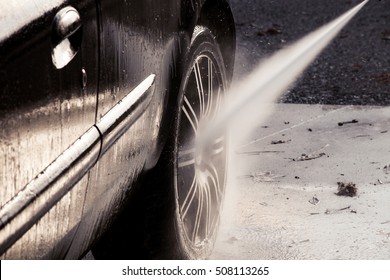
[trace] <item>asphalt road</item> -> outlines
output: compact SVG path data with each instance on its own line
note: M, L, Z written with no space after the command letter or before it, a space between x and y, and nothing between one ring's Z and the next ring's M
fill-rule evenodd
M293 88L282 97L281 102L311 104L385 105L390 105L390 1L371 0L347 26L341 32L316 61L307 70ZM263 59L276 51L293 42L352 8L362 1L350 0L295 0L285 1L279 0L273 1L251 0L231 0L232 7L236 23L237 39L236 80L248 73Z

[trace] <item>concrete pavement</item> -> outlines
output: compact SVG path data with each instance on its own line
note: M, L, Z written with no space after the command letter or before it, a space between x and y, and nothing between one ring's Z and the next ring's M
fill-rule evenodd
M229 177L229 184L220 233L212 258L217 259L390 259L390 107L278 104L273 113L251 136L246 143L232 152ZM355 197L337 195L339 182L356 184L357 193Z

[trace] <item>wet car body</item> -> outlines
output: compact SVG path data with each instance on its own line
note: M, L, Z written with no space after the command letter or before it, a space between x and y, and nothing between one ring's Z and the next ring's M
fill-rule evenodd
M228 3L224 0L199 0L167 1L145 0L114 1L102 0L68 1L5 1L0 2L0 177L0 254L3 259L46 258L67 258L74 259L82 257L110 226L111 220L121 208L138 177L157 163L168 136L177 108L177 98L183 71L183 62L188 50L192 33L197 24L205 24L213 31L220 45L227 69L233 68L234 36L234 25Z

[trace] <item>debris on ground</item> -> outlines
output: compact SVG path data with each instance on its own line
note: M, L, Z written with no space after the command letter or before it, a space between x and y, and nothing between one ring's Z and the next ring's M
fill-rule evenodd
M279 144L283 144L293 141L290 139L288 140L275 140L271 141L272 146L273 145Z
M231 244L232 244L236 242L237 241L239 241L239 239L235 237L230 237L229 239L224 242Z
M292 240L292 244L287 247L291 247L289 248L293 247L293 245L298 245L302 243L305 243L310 242L310 239L306 239L304 240L298 241L298 242L294 240Z
M310 132L314 131L310 128L306 129Z
M338 186L338 191L336 194L336 195L341 196L346 196L353 197L357 195L357 189L356 184L352 183L349 183L337 182Z
M388 165L383 168L384 173L389 174L390 174L390 165Z
M293 158L292 161L306 161L316 159L326 155L325 153L321 153L317 154L315 153L311 153L313 154L303 154L299 157L297 158Z
M261 30L256 33L257 36L263 36L270 35L272 36L277 35L282 33L282 31L279 25L275 24L273 26L265 30Z
M382 32L382 39L385 40L390 40L390 31L386 31L388 30Z
M314 204L312 205L317 205L320 201L316 196L315 194L309 201L309 203Z
M266 171L268 172L255 172L249 175L245 175L238 177L242 179L249 178L251 178L255 183L264 182L277 182L276 180L287 176L285 175L281 175L273 174L272 172Z
M360 134L362 135L358 135L351 138L358 138L371 137L371 135L367 134Z
M323 156L326 156L326 154L322 152L320 154L319 152L329 146L329 144L327 144L321 148L320 149L309 154L304 154L306 153L300 154L302 155L296 158L289 158L293 161L304 161L311 160L319 158Z
M346 124L357 123L358 123L358 120L356 119L354 119L350 121L339 122L338 125L338 126L342 126Z
M374 183L370 183L370 184L375 186L379 185L388 184L390 183L390 181L382 181L381 179L377 179Z
M348 206L343 208L337 209L326 209L325 214L330 215L328 214L333 214L338 213L343 211L348 210L352 207L350 206ZM357 211L353 210L350 212L354 211L355 212Z
M390 83L390 72L386 71L385 72L377 73L379 74L372 75L373 79L379 83L383 84L387 84L386 85Z
M377 185L381 185L385 183L381 180L379 179L377 179L377 181L373 183L370 183L375 186Z
M266 153L284 153L284 151L268 150L265 150L261 151L249 151L237 152L237 154L254 155L260 155Z
M323 213L326 215L336 214L347 210L351 210L348 212L355 214L357 214L357 211L353 209L351 209L351 206L347 206L339 209L325 209L327 210ZM316 212L313 212L311 213L308 214L312 216L315 215L319 215L322 213Z

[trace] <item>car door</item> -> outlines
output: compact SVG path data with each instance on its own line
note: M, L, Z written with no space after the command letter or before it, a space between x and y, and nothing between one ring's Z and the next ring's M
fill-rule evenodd
M100 147L100 135L94 127L96 113L98 61L98 38L95 0L69 1L26 0L16 1L0 0L0 196L0 254L2 258L52 258L62 257L68 249L69 243L72 239L81 217L88 180L87 175L88 169L96 162Z
M176 75L179 70L173 65L173 61L178 61L179 29L179 17L181 10L181 1L133 0L122 1L116 0L98 0L100 45L100 62L98 104L97 111L97 125L102 135L102 152L98 162L91 172L83 216L83 222L77 232L77 242L73 244L69 254L70 258L79 247L86 247L110 226L113 214L118 212L146 163L147 159L154 153L159 131L162 126L163 111L166 106L170 82L174 80L171 76ZM117 108L130 101L135 103L120 114L116 114Z

